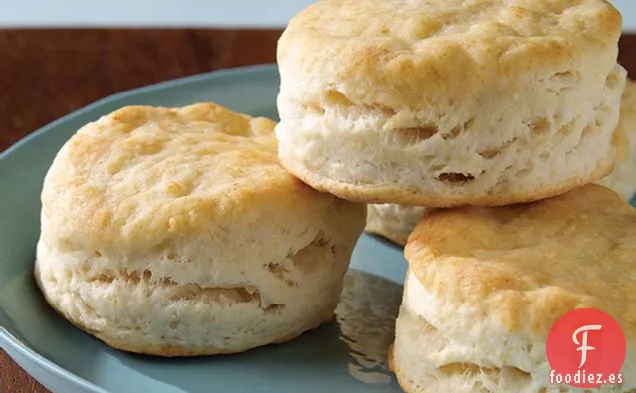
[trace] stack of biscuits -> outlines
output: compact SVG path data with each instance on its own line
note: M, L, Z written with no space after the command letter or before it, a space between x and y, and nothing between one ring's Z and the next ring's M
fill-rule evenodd
M389 362L405 392L562 392L572 387L550 384L545 345L548 332L557 319L572 309L586 307L601 309L617 320L628 339L623 384L587 390L625 392L636 389L636 321L631 299L636 291L636 212L627 202L636 188L634 149L634 90L617 58L622 15L605 0L321 0L303 11L290 22L277 45L281 81L277 104L281 119L276 128L280 162L286 169L312 187L350 201L369 205L366 229L403 245L409 266Z
M617 57L622 15L605 0L320 0L294 17L279 40L277 56L281 79L277 103L281 122L239 113L210 102L178 108L127 106L82 127L60 150L46 176L42 192L41 230L34 275L47 301L70 322L118 349L161 356L188 356L233 353L289 340L333 318L353 248L365 228L404 246L409 265L389 363L406 392L557 392L568 387L549 385L545 345L548 329L567 311L582 307L600 308L619 321L628 342L621 392L636 389L636 314L630 297L636 297L636 212L626 201L635 192L636 93Z

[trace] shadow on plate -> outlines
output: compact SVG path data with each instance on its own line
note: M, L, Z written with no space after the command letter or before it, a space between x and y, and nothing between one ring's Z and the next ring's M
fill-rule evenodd
M287 343L262 347L239 354L208 357L169 359L132 354L121 354L117 357L126 367L133 368L153 379L192 393L206 393L212 391L295 391L310 392L343 391L344 386L348 392L401 392L386 364L387 346L393 341L394 321L401 300L402 286L357 270L350 270L346 278L345 288L334 320Z

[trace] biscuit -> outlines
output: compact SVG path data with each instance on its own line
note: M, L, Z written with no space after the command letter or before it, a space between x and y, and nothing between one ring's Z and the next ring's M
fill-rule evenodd
M502 205L550 197L601 178L613 170L612 134L618 122L621 95L627 72L617 63L618 41L621 31L621 14L605 0L521 0L503 1L481 0L418 0L394 2L381 0L323 0L307 7L292 19L278 42L277 57L281 79L277 105L281 120L276 128L281 165L314 188L354 201L371 204L393 203L437 207L464 205Z
M622 198L628 201L636 194L636 86L629 80L622 97L620 119L614 135L614 143L616 147L615 168L609 175L595 182L616 191ZM365 231L382 236L401 246L406 244L408 237L426 209L422 207L394 204L368 205L367 221Z
M596 182L612 189L624 198L630 200L636 193L636 87L631 81L626 86L624 91L622 100L619 124L615 136L616 144L618 148L617 166L609 175Z
M411 232L425 211L425 207L394 204L371 204L367 206L367 219L365 229L366 232L375 234L385 238L398 245L403 246L405 245Z
M549 369L545 349L547 333L560 316L575 308L597 308L611 315L623 329L627 343L627 356L623 367L624 383L616 391L625 392L636 388L636 295L636 210L610 189L593 183L564 194L533 203L493 208L469 207L428 211L416 227L405 248L405 256L409 263L401 310L396 323L396 336L392 354L392 367L406 392L470 391L538 393L549 387Z
M164 356L191 356L240 352L262 345L286 341L331 319L339 299L342 283L354 246L364 226L366 208L316 191L287 173L278 163L273 120L247 116L209 102L178 108L138 106L125 107L84 126L60 149L45 178L42 193L41 229L34 275L48 303L69 321L112 346L127 351Z

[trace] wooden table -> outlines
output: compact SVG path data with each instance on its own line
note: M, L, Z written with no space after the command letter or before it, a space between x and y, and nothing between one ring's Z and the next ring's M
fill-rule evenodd
M0 118L2 122L0 129L0 152L27 134L59 117L109 94L179 77L230 67L274 62L276 43L281 30L201 30L181 29L89 30L57 29L53 30L0 30ZM42 393L47 391L29 376L0 349L0 393ZM620 60L629 71L632 78L636 78L636 36L623 36L621 43Z

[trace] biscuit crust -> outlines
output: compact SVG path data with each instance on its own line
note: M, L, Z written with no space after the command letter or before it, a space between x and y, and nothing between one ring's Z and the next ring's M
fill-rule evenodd
M608 55L610 67L617 51L616 44L622 30L622 16L610 3L604 0L581 1L577 0L516 0L509 2L490 0L412 0L408 1L358 0L323 0L309 6L291 20L278 43L277 60L280 65L283 88L287 86L287 80L307 79L295 88L298 101L319 104L325 98L348 105L369 105L374 109L389 111L405 107L416 110L424 106L435 106L436 101L449 99L449 93L472 97L479 91L492 90L495 81L533 79L534 74L550 68L557 72L589 56L598 56L600 50ZM568 75L554 75L567 80ZM330 84L334 90L328 91Z
M590 184L567 193L535 203L493 208L470 207L427 212L414 230L405 249L405 256L412 271L428 294L447 305L474 307L507 330L545 337L553 324L560 316L574 308L589 307L602 309L615 318L622 327L628 341L636 337L636 312L633 308L636 284L636 210L612 191L602 186Z
M222 220L230 220L241 215L258 201L265 203L281 198L291 198L290 203L307 197L332 202L327 198L316 198L315 193L281 169L276 157L276 141L272 137L274 121L235 113L218 105L201 103L182 108L126 107L83 127L62 147L45 179L42 195L44 234L53 233L66 249L115 246L122 251L143 251L160 245L176 234L185 236L212 226Z
M42 193L41 229L34 275L47 301L66 319L117 349L161 356L191 356L240 352L259 346L288 340L329 320L337 304L351 254L364 225L366 208L314 190L289 174L278 164L273 120L251 117L212 103L201 103L179 108L136 106L122 108L83 127L61 148L45 178Z
M620 118L618 126L614 136L614 144L616 147L616 167L609 175L599 180L597 183L612 189L628 201L636 194L636 86L632 81L628 81L622 96Z
M355 202L408 204L432 207L451 207L461 205L501 205L531 201L553 196L604 177L612 171L614 162L611 140L618 121L621 92L624 87L626 71L616 63L622 16L605 0L518 0L505 2L489 0L338 1L328 0L313 4L293 18L279 41L277 57L282 79L277 101L281 122L276 126L280 160L287 170L315 188Z
M392 204L372 204L367 206L367 220L365 230L367 232L382 236L396 244L401 246L405 245L411 232L427 208L416 206L411 206Z

